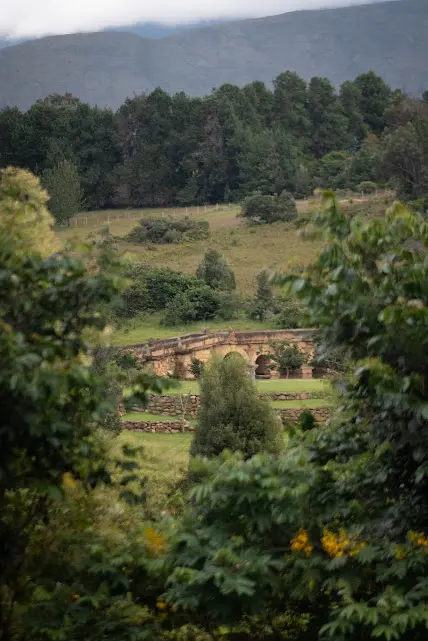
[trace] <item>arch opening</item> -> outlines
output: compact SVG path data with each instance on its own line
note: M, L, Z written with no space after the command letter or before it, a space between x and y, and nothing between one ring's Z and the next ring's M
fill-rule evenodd
M256 368L255 373L256 377L267 378L272 378L272 372L270 366L270 360L268 356L264 355L260 355L256 360L255 365L256 363Z
M224 357L224 360L232 358L240 359L242 361L246 362L246 360L244 356L239 352L235 351L230 351L232 352L228 352Z

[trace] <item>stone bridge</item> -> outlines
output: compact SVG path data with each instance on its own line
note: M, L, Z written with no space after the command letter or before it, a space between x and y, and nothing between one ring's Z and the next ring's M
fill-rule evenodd
M310 329L249 331L235 331L231 329L227 332L190 334L179 337L126 346L125 349L160 376L173 375L183 380L190 380L194 378L191 370L192 360L197 359L203 363L207 362L214 356L224 358L231 354L239 354L245 359L250 369L256 376L265 377L277 377L278 373L271 369L269 358L265 355L271 352L270 344L284 341L298 345L299 349L307 354L308 362L312 360L314 353L314 340L315 330ZM312 367L305 365L298 374L301 378L312 378Z

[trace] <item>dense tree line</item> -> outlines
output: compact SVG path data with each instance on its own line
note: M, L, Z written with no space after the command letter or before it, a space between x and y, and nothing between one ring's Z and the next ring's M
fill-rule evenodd
M80 178L83 199L77 199L87 208L187 205L240 200L256 190L267 195L279 194L285 189L297 197L305 197L316 187L355 188L363 181L394 181L406 197L418 198L425 194L428 147L428 104L425 95L420 101L393 90L373 72L358 76L354 81L345 82L337 92L328 79L315 77L308 83L294 73L286 72L275 78L272 90L259 81L240 88L230 84L223 85L204 98L192 98L183 93L169 95L160 89L127 100L117 112L90 106L69 95L55 95L39 101L24 113L14 107L0 111L0 167L11 165L23 167L45 178L45 184L56 184L56 194L66 193L64 163L71 173L70 164L74 165Z

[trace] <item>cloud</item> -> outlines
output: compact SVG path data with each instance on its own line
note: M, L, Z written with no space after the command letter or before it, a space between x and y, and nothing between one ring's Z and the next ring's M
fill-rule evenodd
M294 10L316 8L323 6L342 6L348 4L361 4L365 0L218 0L214 3L210 0L21 0L0 0L0 35L10 38L21 38L54 34L61 34L82 31L97 31L105 28L150 21L166 24L192 23L201 20L224 18L255 17L278 14Z

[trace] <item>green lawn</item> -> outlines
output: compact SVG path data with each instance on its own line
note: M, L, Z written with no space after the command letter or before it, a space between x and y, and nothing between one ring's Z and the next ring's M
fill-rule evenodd
M169 505L173 505L181 500L179 494L179 486L185 479L188 467L188 456L192 434L158 434L123 431L116 440L114 453L118 453L121 446L126 445L133 447L141 447L142 451L138 459L140 465L141 473L146 479L147 506L149 510L153 508L157 513Z
M271 380L260 380L256 381L257 389L261 392L310 392L314 393L319 392L324 393L329 391L330 387L328 382L320 379L273 379ZM168 390L168 395L193 394L199 394L199 385L198 381L180 381L179 386Z
M262 323L248 319L227 322L223 321L210 321L195 323L197 324L168 327L160 325L160 315L153 315L150 320L139 320L137 326L134 326L132 322L117 330L113 336L112 343L117 346L122 346L135 344L145 342L151 339L160 339L202 332L205 328L209 328L213 333L223 331L227 332L231 325L236 331L271 329L275 329L274 326L268 323Z

